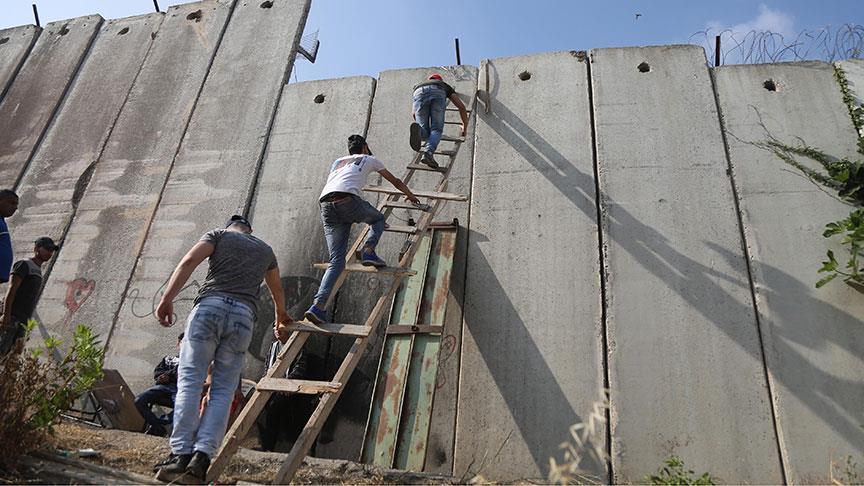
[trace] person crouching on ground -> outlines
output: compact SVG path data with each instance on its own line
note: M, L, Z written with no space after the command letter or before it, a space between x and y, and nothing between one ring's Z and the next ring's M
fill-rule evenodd
M367 266L383 267L387 264L375 254L375 248L386 226L384 214L359 196L369 174L373 171L377 172L397 189L404 193L413 204L420 205L419 200L403 182L388 171L382 162L373 156L364 137L354 134L348 138L348 156L342 157L333 162L325 185L319 198L321 214L330 260L312 305L305 313L305 318L316 325L328 322L326 305L336 281L344 268L349 236L352 224L362 222L370 226L369 233L358 256L361 264Z
M204 234L182 259L173 272L155 313L162 326L172 326L174 318L173 302L192 273L205 258L209 258L208 273L198 292L194 306L188 318L181 350L169 458L158 466L157 479L166 482L204 482L212 457L219 447L226 431L231 401L241 373L246 351L251 341L260 284L264 280L273 298L276 322L289 323L294 322L286 311L279 270L274 252L265 242L253 236L251 224L244 216L235 215L230 218L225 229L217 229ZM199 419L199 407L202 389L211 360L213 364L209 406Z

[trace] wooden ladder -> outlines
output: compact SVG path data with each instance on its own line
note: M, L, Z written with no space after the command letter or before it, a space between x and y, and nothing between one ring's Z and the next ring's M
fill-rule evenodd
M315 325L307 321L299 321L289 326L292 333L273 365L258 383L252 396L229 430L207 473L206 482L215 482L221 474L264 408L273 392L321 395L318 404L275 477L273 484L285 484L291 480L314 442L359 362L370 340L374 340L380 330L382 318L388 309L387 304L397 291L403 278L414 274L411 265L420 241L429 229L436 214L446 201L467 201L467 196L446 192L450 173L460 148L465 141L462 137L443 136L441 141L454 142L454 150L437 151L436 155L448 156L448 163L439 169L432 169L420 163L421 153L415 155L402 180L407 186L417 170L438 172L443 176L434 191L412 191L420 199L426 199L431 209L422 213L415 226L389 226L385 231L404 233L408 235L398 266L378 268L363 266L355 258L369 230L368 226L362 230L348 253L345 268L336 281L324 308L329 308L337 292L350 272L378 273L393 276L387 292L380 297L363 325L331 324ZM284 378L287 370L299 354L311 333L354 337L355 341L331 381L292 380ZM403 194L394 187L366 186L363 191L388 194L377 206L387 219L394 209L418 209L412 203L400 200ZM476 92L467 105L469 115L473 109L476 98ZM328 263L315 263L314 268L327 269ZM446 121L445 126L461 123Z

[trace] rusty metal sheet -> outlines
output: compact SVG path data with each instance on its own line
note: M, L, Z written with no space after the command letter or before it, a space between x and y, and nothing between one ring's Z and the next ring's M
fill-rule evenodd
M400 422L403 398L410 359L412 340L412 335L391 335L386 338L380 363L361 457L363 462L370 463L384 467L392 467L395 450L397 434ZM390 320L391 324L412 324L416 322L431 245L431 238L427 236L420 240L420 247L414 257L411 268L416 271L416 275L404 279L394 299Z
M422 471L424 466L436 382L441 336L430 334L415 334L412 349L402 419L397 441L395 467L399 469ZM432 241L432 250L426 274L417 324L440 324L444 320L457 232L454 228L434 230Z

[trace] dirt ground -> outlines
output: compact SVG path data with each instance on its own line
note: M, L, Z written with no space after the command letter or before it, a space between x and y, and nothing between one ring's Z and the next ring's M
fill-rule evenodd
M153 477L152 466L166 457L168 453L168 440L164 438L117 430L97 428L64 421L56 427L55 447L60 450L70 451L70 456L82 449L93 449L99 452L98 456L78 459L102 466ZM442 476L383 469L347 461L307 458L293 480L294 484L454 484L458 479ZM232 484L238 481L258 483L269 483L282 463L284 454L255 451L241 448L220 478L220 484Z

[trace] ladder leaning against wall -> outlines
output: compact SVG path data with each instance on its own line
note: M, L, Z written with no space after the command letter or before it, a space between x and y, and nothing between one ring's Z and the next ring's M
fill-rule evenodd
M334 297L350 272L389 274L393 278L385 293L380 297L363 325L339 324L314 325L306 321L299 321L288 327L293 331L274 364L257 384L254 393L229 430L207 473L207 482L215 482L221 474L264 408L272 393L311 394L321 396L318 404L275 477L274 484L283 484L291 480L311 447L359 362L370 340L377 336L388 304L399 288L403 278L413 275L412 262L421 240L429 230L435 216L446 201L467 201L467 196L446 192L450 173L465 138L443 135L442 141L454 142L454 150L435 152L448 158L447 164L436 170L420 163L421 152L415 155L402 180L407 186L417 170L439 172L442 178L433 191L412 191L421 200L427 200L429 208L421 214L415 226L389 225L384 231L406 233L408 237L400 255L398 267L364 267L356 260L356 254L369 230L368 226L361 232L348 253L345 269L336 281L325 308L329 307ZM331 381L318 381L285 379L285 374L312 333L355 337L354 342ZM412 203L400 200L403 194L395 188L377 186L366 187L365 191L387 194L377 207L388 219L394 209L418 209ZM475 108L476 92L467 105L469 113ZM314 268L326 268L328 263L316 263ZM445 122L445 128L456 122Z

